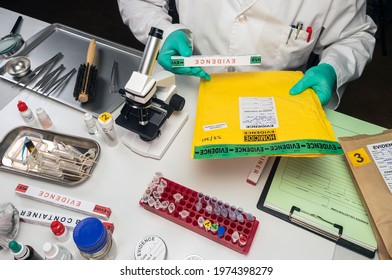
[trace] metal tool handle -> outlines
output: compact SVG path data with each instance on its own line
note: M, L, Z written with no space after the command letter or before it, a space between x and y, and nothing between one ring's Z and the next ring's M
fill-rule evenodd
M23 18L22 16L19 16L12 29L10 33L11 34L16 34L17 30L18 29Z
M92 64L93 66L94 59L96 48L96 42L93 38L90 42L88 50L87 55L86 63L91 66Z

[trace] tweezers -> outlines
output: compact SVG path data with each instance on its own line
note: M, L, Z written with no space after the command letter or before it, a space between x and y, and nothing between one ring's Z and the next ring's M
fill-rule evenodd
M116 93L117 89L118 71L117 63L116 60L114 60L111 73L111 79L109 89L110 94Z
M45 92L51 88L54 87L51 91L46 94L46 96L48 96L53 92L60 88L64 87L65 86L76 71L76 70L74 67L73 69L69 71L69 72L58 79L52 83L51 84L46 90L45 88Z
M52 71L45 74L35 85L33 89L36 90L40 90L44 91L45 87L46 87L56 80L58 76L65 68L63 64L62 64Z
M25 84L23 85L25 86L21 87L20 91L27 87L28 84L30 83L37 77L42 73L47 71L51 69L54 64L62 57L62 53L59 52L54 56L50 59L34 69L34 70L20 80L12 87L18 86L21 84Z

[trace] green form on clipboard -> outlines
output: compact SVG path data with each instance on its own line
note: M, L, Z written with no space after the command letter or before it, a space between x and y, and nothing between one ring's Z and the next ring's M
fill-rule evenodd
M365 209L358 194L348 169L343 155L310 158L290 158L284 157L276 159L272 170L259 200L257 207L262 210L315 233L363 255L373 258L377 247L377 243ZM376 134L382 132L384 128L359 120L331 110L326 110L326 114L332 125L336 137L349 136L360 134Z

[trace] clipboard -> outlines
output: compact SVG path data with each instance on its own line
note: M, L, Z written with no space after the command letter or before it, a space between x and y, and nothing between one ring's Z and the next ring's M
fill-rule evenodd
M372 248L362 246L359 241L358 243L345 238L345 226L330 219L325 219L324 216L293 204L287 212L276 209L266 204L266 200L276 173L282 159L287 160L296 160L278 157L277 157L272 168L257 204L257 208L263 211L308 231L309 231L319 236L327 239L339 245L354 251L369 258L374 258L377 247L376 245ZM306 216L319 220L318 224L304 218ZM323 223L327 224L335 230L331 230L323 227ZM303 216L299 216L300 212Z

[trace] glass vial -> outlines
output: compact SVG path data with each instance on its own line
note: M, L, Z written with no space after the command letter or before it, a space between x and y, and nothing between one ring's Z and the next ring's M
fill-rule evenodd
M36 113L40 124L43 129L48 129L52 127L52 121L48 114L47 114L43 108L39 107L36 109Z
M84 116L84 120L88 133L92 135L98 133L98 129L95 121L93 117L90 113L85 113Z
M57 245L49 242L46 242L43 246L43 248L45 256L45 260L71 260L72 258L72 256L68 249L61 245Z
M105 139L108 145L112 147L117 145L118 143L116 132L115 133L114 121L110 113L106 112L103 113L98 116L98 122L104 133Z
M16 242L18 241L13 240L9 242L9 248L14 256L15 261L16 260L43 260L42 256L40 256L30 245L26 245Z
M64 242L68 240L70 235L68 230L64 225L64 224L57 220L51 223L50 227L52 231L52 232L58 241L59 240L60 242Z
M73 232L73 239L82 256L87 259L92 260L111 260L115 259L116 255L116 246L111 234L99 219L92 217L88 217L79 222L76 226Z
M35 117L32 111L27 105L26 103L20 100L19 100L17 105L18 111L19 109L20 114L27 125L33 126L37 125L37 122Z

